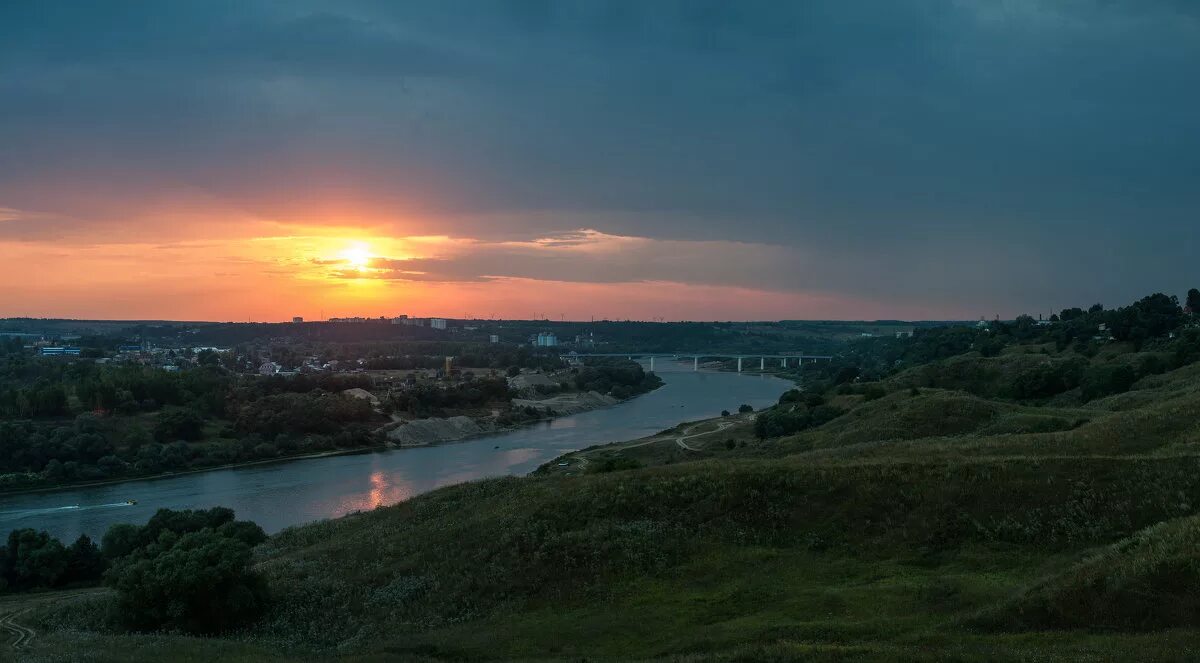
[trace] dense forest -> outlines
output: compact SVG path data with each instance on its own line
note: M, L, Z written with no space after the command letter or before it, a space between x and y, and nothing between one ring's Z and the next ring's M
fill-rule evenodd
M390 420L482 414L499 409L499 426L517 425L546 416L542 412L510 409L511 394L505 378L525 370L562 370L562 362L552 350L508 345L437 341L318 343L276 341L243 345L223 353L183 348L167 353L180 369L168 372L158 366L36 356L17 339L1 339L0 352L0 490L151 475L306 454L363 448L383 444L379 429ZM572 388L596 390L624 400L662 384L633 362L592 360L564 385ZM382 383L366 371L442 370L448 357L464 368L449 379L409 381L386 374ZM256 371L265 358L286 369L343 362L350 372L325 370L261 376ZM375 400L347 395L347 389L376 393ZM111 342L89 347L102 355Z
M281 454L363 446L372 443L370 423L380 418L366 402L342 395L340 391L363 384L362 377L328 375L262 379L231 374L218 367L202 366L179 372L166 372L153 367L96 364L84 361L68 363L10 352L4 359L4 371L0 376L0 402L4 418L0 423L0 487L11 488L75 481L89 481L183 470L249 460L273 458Z

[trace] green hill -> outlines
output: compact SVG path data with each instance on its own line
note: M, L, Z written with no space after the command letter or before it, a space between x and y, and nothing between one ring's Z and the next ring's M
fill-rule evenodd
M677 428L641 441L575 452L532 477L495 479L444 488L391 507L286 530L255 549L255 566L266 579L272 599L264 618L220 639L117 634L103 617L112 599L102 592L46 604L30 613L43 633L37 653L44 660L72 660L75 651L95 652L88 660L464 660L895 661L1093 660L1176 661L1200 655L1200 363L1148 358L1193 356L1173 338L1081 348L1031 338L927 361L874 380L835 379L838 367L813 377L762 418L787 413L799 430L759 439L750 413Z
M984 613L974 620L979 625L993 629L1096 628L1148 631L1161 629L1200 626L1200 557L1196 554L1200 541L1200 516L1190 516L1152 526L1114 544L1063 571L1039 581L1012 600Z

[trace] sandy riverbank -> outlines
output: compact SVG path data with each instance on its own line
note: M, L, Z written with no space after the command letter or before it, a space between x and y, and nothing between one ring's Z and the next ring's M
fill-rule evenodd
M392 428L385 435L387 443L349 449L338 449L223 464L149 475L125 477L95 481L0 491L0 496L7 496L119 484L128 482L160 480L198 473L318 458L375 452L393 448L406 448L464 441L476 437L515 430L534 421L516 426L499 426L486 418L476 419L461 416L442 419L435 418L411 421ZM534 407L546 415L535 421L542 421L560 416L566 416L621 403L615 398L594 392L558 395L545 400L513 399L514 405Z
M408 421L386 431L386 437L390 445L401 447L426 446L436 444L461 441L483 435L514 430L515 426L499 426L492 417L474 418L463 416L445 418L431 418ZM617 404L622 401L610 396L593 391L564 394L545 399L512 399L512 406L519 408L533 408L543 415L542 420L572 415Z

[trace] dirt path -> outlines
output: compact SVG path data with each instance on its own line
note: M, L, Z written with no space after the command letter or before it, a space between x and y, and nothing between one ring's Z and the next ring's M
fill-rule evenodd
M37 635L36 631L19 621L22 615L41 605L111 591L103 588L25 594L12 594L0 599L0 631L5 639L7 648L19 651L29 648Z
M721 420L717 424L717 428L713 430L690 434L696 428L708 422L701 422L688 427L683 430L681 436L675 438L675 442L680 448L690 451L701 451L686 444L687 440L721 432L738 422L735 421Z
M563 458L577 461L572 469L581 471L587 468L590 454L600 452L622 451L639 447L668 441L672 441L683 450L697 452L702 450L688 444L686 441L721 432L739 423L753 420L753 416L748 418L739 415L732 418L716 420L717 428L697 433L693 432L698 428L713 421L712 419L696 422L683 429L678 436L671 438L658 435L625 444L617 443L607 445L585 451L581 451L570 454Z
M6 613L0 616L0 626L10 637L8 644L10 648L19 650L29 646L36 635L35 631L15 621L16 618L29 610L31 608L25 608L15 611Z

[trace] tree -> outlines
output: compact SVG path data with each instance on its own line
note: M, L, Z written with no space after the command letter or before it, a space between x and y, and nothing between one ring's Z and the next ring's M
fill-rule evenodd
M67 548L67 569L63 582L86 582L100 579L107 566L104 558L98 546L86 535L82 535Z
M1184 315L1176 297L1159 293L1155 293L1127 306L1112 312L1109 317L1109 323L1113 336L1120 341L1132 341L1137 348L1146 340L1163 335L1181 325L1184 320Z
M1186 299L1186 305L1191 314L1200 316L1200 289L1192 288L1187 292Z
M1082 309L1077 307L1064 309L1059 316L1062 321L1067 322L1084 316L1086 312Z
M129 555L139 546L139 535L141 527L130 524L115 524L110 527L101 539L101 549L103 556L109 560L114 560Z
M227 538L238 540L247 545L252 547L264 542L268 538L262 527L251 521L230 521L217 527L217 532Z
M1031 316L1027 314L1021 314L1014 321L1014 326L1019 335L1025 335L1036 327L1036 320Z
M17 589L27 589L37 587L54 587L63 579L68 567L68 553L59 541L45 532L26 528L12 531L9 535L6 546L0 550L0 570L9 587Z
M203 349L197 354L196 359L198 366L217 367L220 365L220 357L217 353L209 349Z
M164 530L179 535L209 529L217 529L229 523L235 522L235 511L225 507L214 507L207 510L183 510L159 509L140 530L138 539L141 545L148 545L158 540Z
M163 411L159 416L154 433L155 438L161 442L169 442L175 440L187 440L191 441L201 439L203 432L204 420L202 416L194 410L186 408L172 408Z
M740 413L750 413L754 411L753 407L747 404L743 404L739 406L738 411Z
M117 591L118 613L130 629L146 631L168 629L197 634L217 633L248 624L260 615L267 602L266 581L251 567L251 548L240 540L224 536L215 530L207 528L180 536L165 530L156 542L117 561L106 577L106 583Z

